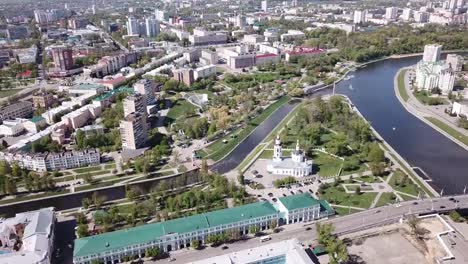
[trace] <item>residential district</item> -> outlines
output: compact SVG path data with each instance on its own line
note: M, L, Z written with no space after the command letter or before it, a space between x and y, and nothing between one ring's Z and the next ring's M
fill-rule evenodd
M468 4L467 0L290 1L258 0L217 1L205 0L142 1L124 0L33 1L25 0L0 2L0 263L76 264L119 263L274 263L283 264L336 263L468 263L467 181L458 171L465 172L468 146ZM436 168L417 140L421 140L434 156L442 155L455 166ZM372 111L384 89L386 98L383 112ZM375 75L383 67L384 75ZM441 178L439 169L446 170Z

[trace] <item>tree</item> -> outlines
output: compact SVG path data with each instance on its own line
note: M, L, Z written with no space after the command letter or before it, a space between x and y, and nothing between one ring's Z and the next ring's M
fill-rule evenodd
M253 225L249 227L249 233L254 234L252 235L256 235L258 234L260 230L258 226L254 225Z
M239 172L238 179L238 181L240 185L244 185L245 183L245 177L243 173L241 172Z
M270 228L272 229L276 229L278 225L278 223L276 219L273 219L270 224Z
M91 201L92 201L97 211L98 210L99 210L105 201L106 200L105 196L101 196L96 192L94 192L91 197Z
M346 246L341 239L333 239L326 247L326 248L329 253L330 260L329 261L330 264L335 264L344 263L348 261L349 257Z
M371 144L367 159L369 162L373 162L377 163L381 162L385 162L385 156L384 152L377 143L372 143L374 144Z
M382 176L385 172L386 167L385 163L381 162L373 162L369 163L369 166L373 175L376 176Z
M197 240L192 240L191 245L193 249L199 249L200 247L200 241L196 239Z
M147 248L145 251L145 256L151 258L155 258L159 256L160 254L161 253L159 248L157 247L153 248Z
M360 186L357 186L355 190L355 194L358 195L362 194L361 193L361 189Z
M228 239L232 241L236 241L240 239L241 238L240 229L236 228L231 228L233 229L229 229L227 232Z
M89 198L84 198L82 201L82 206L84 209L88 209L93 203L91 199Z
M140 195L139 191L133 188L131 188L126 191L126 198L130 201L136 201Z
M85 237L89 235L88 228L89 227L85 224L80 224L77 229L77 234L79 238Z

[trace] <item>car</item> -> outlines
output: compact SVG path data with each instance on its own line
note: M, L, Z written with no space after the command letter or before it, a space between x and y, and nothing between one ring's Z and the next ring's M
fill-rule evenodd
M270 197L272 197L274 195L271 193L266 194Z
M314 192L310 189L307 190L311 193L312 193Z
M259 199L262 201L267 201L267 199L263 198Z
M308 227L304 230L308 231L312 229L311 227Z
M289 192L293 195L296 194L292 191Z
M176 260L174 257L170 257L168 261L168 262L172 262Z
M417 205L419 203L415 201L414 203L413 201L413 205Z
M229 247L225 245L226 246L221 247L222 250L225 250L229 248Z
M454 201L455 200L454 197L450 197L449 199L450 201Z
M309 184L310 186L310 182L304 182L304 185L308 186Z
M275 198L272 199L273 202L277 202L277 199Z
M282 193L283 197L286 197L287 195L283 193L283 195Z
M298 190L298 192L302 194L304 192L302 190Z
M297 184L301 187L305 186L301 183Z
M258 194L257 197L262 197L262 195L260 194Z
M374 213L380 213L381 211L382 210L378 210Z
M447 208L443 205L441 205L440 208L442 209Z

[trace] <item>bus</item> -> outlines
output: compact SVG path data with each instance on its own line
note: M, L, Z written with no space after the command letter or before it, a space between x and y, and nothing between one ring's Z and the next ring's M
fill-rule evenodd
M261 237L260 238L260 242L265 242L271 240L271 237L269 236L263 236Z

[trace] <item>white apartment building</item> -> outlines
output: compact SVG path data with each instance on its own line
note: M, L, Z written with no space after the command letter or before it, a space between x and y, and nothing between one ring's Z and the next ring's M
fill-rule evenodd
M442 46L437 44L431 44L429 45L425 45L424 49L423 58L423 62L436 62L440 60L440 55L442 50Z
M146 118L143 117L142 113L136 112L128 115L122 120L120 122L120 131L122 143L122 149L128 149L135 150L144 147L148 136L147 129Z
M189 36L189 40L191 44L195 46L199 45L218 44L226 43L227 41L227 36L225 33L208 31L201 29L194 29L193 33L194 34Z
M194 78L195 80L209 77L215 75L216 75L217 71L216 69L216 65L207 65L195 69L193 70Z
M218 64L218 59L219 61L218 54L217 55L216 51L206 50L202 50L201 53L200 62L205 65L209 65L213 64L214 65Z
M33 107L31 102L25 101L19 101L21 102L14 103L0 108L0 119L3 120L19 118L25 118L31 116L33 113Z
M81 167L100 164L100 152L96 149L89 149L81 151L71 151L59 153L42 153L36 154L17 152L16 153L10 152L0 152L0 160L4 160L11 164L15 162L22 168L39 172L59 170Z
M412 18L413 13L412 9L408 8L404 8L401 17L402 20L407 22L411 20Z
M355 10L354 12L353 19L353 23L356 24L361 24L366 22L366 15L367 11L365 10L363 11L359 10Z
M464 62L463 56L456 54L448 54L446 60L446 62L449 66L450 64L451 69L456 72L461 71L462 71Z
M23 124L24 120L18 119L14 120L4 120L2 125L0 125L0 135L3 135L7 137L12 137L20 135L25 129Z
M396 7L389 7L387 8L386 9L385 18L389 20L395 20L397 17L398 12L398 8Z
M415 11L414 14L414 18L415 22L420 23L425 23L429 21L429 14L428 12L420 11Z
M146 106L154 104L156 100L155 94L156 90L156 84L152 81L148 79L142 79L137 82L133 85L134 91L144 96L146 101Z
M297 30L288 30L288 33L282 34L280 37L280 38L282 42L289 41L293 41L293 40L305 38L305 34L301 31Z
M244 43L248 45L255 45L257 44L265 41L265 37L261 35L255 34L251 34L249 35L245 35L242 41L242 43Z
M154 18L147 18L145 19L146 31L146 37L150 37L151 38L155 37L159 34L160 30L160 27L158 21Z
M136 18L129 16L126 24L127 30L127 35L138 35L140 34L138 21L137 20Z

